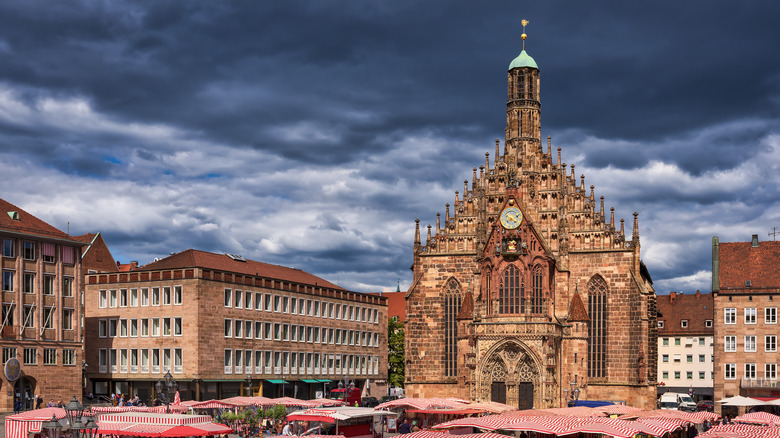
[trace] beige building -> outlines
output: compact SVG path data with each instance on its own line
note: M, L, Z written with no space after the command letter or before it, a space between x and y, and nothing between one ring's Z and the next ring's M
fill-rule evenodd
M91 334L87 347L87 360L97 365L89 368L89 390L98 395L119 393L138 396L148 401L155 397L153 386L168 371L178 383L182 400L221 398L247 393L245 387L248 377L252 382L252 393L272 397L285 396L311 398L327 388L333 389L346 376L357 385L383 395L385 388L376 384L387 379L387 298L349 291L303 271L244 259L240 256L187 250L129 272L88 276L86 331Z
M778 303L780 299L780 241L759 242L757 234L748 242L720 242L717 237L713 237L713 278L715 343L714 347L715 363L714 395L716 400L726 397L738 395L751 397L780 398L780 387L777 368L780 357L777 347L778 337ZM720 407L716 402L716 410Z
M657 300L658 336L658 393L671 392L691 394L695 401L713 399L713 341L713 294L703 294L698 291L694 294L686 294L673 292L667 296L659 295Z
M52 400L66 402L74 396L81 397L82 355L82 337L80 296L82 264L81 260L83 243L0 198L0 243L2 251L0 262L2 274L2 325L0 329L0 346L2 350L4 370L0 395L0 411L13 411L16 398L21 401L23 409L33 409L35 394L41 395L45 404Z

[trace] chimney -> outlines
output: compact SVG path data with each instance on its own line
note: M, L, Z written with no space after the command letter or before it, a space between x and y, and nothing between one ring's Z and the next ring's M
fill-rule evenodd
M138 261L131 261L131 270L134 270L138 268Z
M696 299L698 300L701 296L700 290L697 289L696 294Z
M758 247L758 236L757 234L753 234L752 237L752 247Z
M116 265L118 269L121 265L121 262L119 261L118 262L117 260Z
M672 291L670 294L670 301L671 303L675 303L676 302L677 294L676 292Z

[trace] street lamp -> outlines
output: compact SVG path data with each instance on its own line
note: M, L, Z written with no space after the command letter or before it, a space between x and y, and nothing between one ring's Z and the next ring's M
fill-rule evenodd
M245 380L248 396L252 396L251 392L252 382L252 376L249 374L248 373Z
M162 380L160 380L155 384L155 388L157 392L161 397L166 406L166 413L170 413L170 408L169 408L171 401L170 393L177 391L178 387L178 383L173 379L169 371L167 371ZM165 389L165 392L162 390Z
M576 404L579 398L580 390L577 385L576 381L570 382L571 391L567 388L563 388L564 399L568 399L567 406L571 406Z
M65 408L68 422L68 429L73 438L94 438L97 433L98 427L94 420L94 417L90 415L78 401L74 395L73 399L69 402ZM52 420L46 423L41 427L47 431L48 438L59 438L63 428L54 414Z

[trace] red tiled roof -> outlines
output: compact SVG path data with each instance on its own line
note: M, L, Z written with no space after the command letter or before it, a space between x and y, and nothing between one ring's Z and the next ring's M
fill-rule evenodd
M43 237L72 240L72 237L16 206L0 198L0 230L33 235ZM8 213L10 212L17 212L19 216L19 220L14 220Z
M590 320L579 293L575 291L574 295L571 301L569 311L569 322L589 322Z
M780 272L777 268L780 263L780 241L763 241L758 243L758 247L752 247L752 242L733 242L719 243L719 269L718 274L719 290L736 289L746 289L746 280L751 282L749 289L772 288L780 288Z
M372 293L368 293L371 295L386 297L387 298L388 312L388 318L397 317L397 320L403 322L405 319L405 296L406 292L400 291L402 292L392 292Z
M237 261L224 254L218 254L192 249L188 249L155 262L139 267L138 271L162 270L167 269L176 269L190 267L197 267L262 277L340 290L347 290L314 275L301 270L249 260L243 261Z
M664 321L664 327L658 329L658 336L683 335L695 335L712 336L714 332L714 326L706 327L706 320L714 321L714 310L713 295L709 293L683 294L674 292L670 295L657 295L657 303L658 321ZM688 320L686 329L681 326L681 320Z

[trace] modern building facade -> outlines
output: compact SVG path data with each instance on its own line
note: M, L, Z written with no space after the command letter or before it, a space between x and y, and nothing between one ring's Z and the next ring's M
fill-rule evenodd
M720 242L717 236L713 238L712 252L713 256L712 281L715 315L714 323L715 333L714 395L716 400L735 395L755 397L780 398L777 369L780 356L777 349L778 327L778 302L780 298L780 241L759 242L757 234L748 242Z
M80 398L82 394L81 380L82 372L82 309L80 302L82 264L81 260L83 243L8 202L0 198L0 243L3 247L0 262L2 273L2 325L0 331L0 345L2 349L4 370L0 395L0 411L12 411L16 399L21 400L23 409L32 409L36 393L45 400L69 400L75 395Z
M713 399L714 330L713 323L714 315L712 294L703 294L698 291L694 294L687 294L672 292L669 296L659 295L657 301L658 335L658 395L667 392L685 393L693 396L695 401Z
M247 394L246 384L251 380L251 393L274 397L282 395L313 399L321 391L333 388L346 377L360 387L367 387L382 395L386 389L376 387L376 381L387 380L387 298L349 291L303 271L244 259L240 256L187 250L131 271L88 276L86 300L86 330L92 333L86 355L89 362L89 390L97 394L118 393L136 395L148 401L155 396L154 385L168 371L178 383L182 399L201 400Z
M524 408L564 407L572 398L623 402L643 408L655 408L657 351L656 299L650 276L640 258L639 217L634 213L632 231L625 233L623 219L616 225L613 209L605 213L603 197L597 199L592 184L588 191L584 175L580 177L561 160L561 148L555 156L549 136L545 151L541 135L540 69L524 49L509 65L507 77L506 128L503 149L497 139L493 160L486 152L484 163L476 168L443 216L437 214L434 228L428 224L426 237L422 238L418 219L414 238L412 283L406 294L406 394L413 397L454 396L475 400L493 400Z

